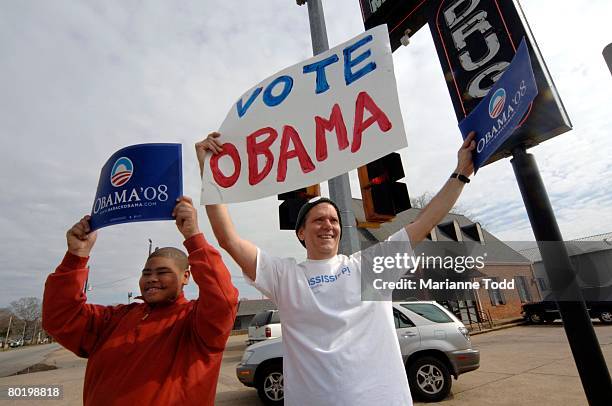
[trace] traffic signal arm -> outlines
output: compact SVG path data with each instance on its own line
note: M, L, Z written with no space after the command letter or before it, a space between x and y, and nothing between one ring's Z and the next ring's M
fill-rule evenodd
M408 193L407 186L403 183L397 181L405 176L402 165L401 159L399 154L394 152L358 168L358 173L362 196L363 206L366 222L373 223L378 223L390 221L399 213L410 208L410 199Z
M433 228L441 222L455 204L459 197L464 187L465 183L455 178L450 178L442 188L422 210L415 220L406 226L405 228L409 236L410 241L413 247L426 238Z
M256 277L257 247L251 242L240 237L236 231L226 206L221 204L206 205L206 211L214 234L220 247L226 251L234 260L240 266L242 270L251 280L255 281Z
M278 200L284 201L279 207L279 225L281 230L294 230L295 228L298 214L301 208L309 199L320 196L320 185L316 184L303 188L291 191L278 195Z

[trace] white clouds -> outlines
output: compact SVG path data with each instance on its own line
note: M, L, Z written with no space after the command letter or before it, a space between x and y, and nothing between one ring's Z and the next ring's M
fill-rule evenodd
M64 231L90 209L101 166L114 151L131 144L160 141L184 143L184 191L194 197L200 192L192 145L198 138L217 128L238 96L265 77L312 55L306 7L284 0L258 2L216 1L146 2L11 2L4 4L0 19L0 67L0 134L2 141L0 216L1 272L0 307L19 297L40 294L46 274L59 262L65 249ZM606 0L577 3L522 0L523 8L576 129L533 149L564 235L568 238L611 231L602 218L612 218L612 183L610 176L612 150L609 99L612 92L612 79L600 51L612 38L607 19L612 13L612 4ZM427 27L415 35L410 46L394 53L395 70L409 147L402 152L409 191L414 195L438 189L454 167L460 139L452 107ZM158 246L182 244L172 222L121 225L101 230L91 263L93 286L132 276L110 289L91 290L90 300L103 303L126 302L128 291L138 292L136 279L144 261L150 237ZM508 159L482 169L459 201L481 217L493 233L503 238L522 239L533 238ZM278 201L273 197L230 207L239 232L271 253L302 257L304 253L292 231L278 231ZM364 30L357 0L336 0L324 2L330 46L346 40ZM242 296L256 296L231 260L226 258ZM205 234L214 241L202 209L200 214ZM360 196L353 173L353 196ZM187 291L193 297L196 291L193 286Z

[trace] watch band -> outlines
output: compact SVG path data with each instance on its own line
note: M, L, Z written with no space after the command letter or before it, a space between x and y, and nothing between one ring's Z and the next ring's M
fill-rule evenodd
M456 173L452 173L450 177L451 178L456 178L462 182L467 184L468 183L470 182L470 179L464 175Z

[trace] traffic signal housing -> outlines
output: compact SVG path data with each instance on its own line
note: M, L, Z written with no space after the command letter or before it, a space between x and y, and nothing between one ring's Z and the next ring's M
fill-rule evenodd
M308 187L299 189L284 193L278 195L278 199L283 201L279 207L279 221L281 230L294 230L296 223L299 211L304 204L309 200L320 195L320 185L316 184Z
M379 223L390 221L399 213L411 208L409 195L406 184L397 181L405 176L400 156L398 152L394 152L357 169L361 188L363 205L366 219L368 222Z

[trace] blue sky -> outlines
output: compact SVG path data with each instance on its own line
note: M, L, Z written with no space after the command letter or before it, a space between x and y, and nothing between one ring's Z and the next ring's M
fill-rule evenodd
M46 275L53 270L65 252L65 230L90 210L101 167L113 152L128 145L146 142L179 142L184 144L184 191L197 198L200 184L192 144L218 127L234 102L251 86L280 70L312 56L306 7L284 0L260 2L230 1L136 1L46 2L30 1L7 1L0 16L0 66L0 126L4 155L0 163L1 194L0 243L3 252L0 262L0 307L22 296L41 296ZM573 1L525 0L521 3L575 129L533 149L565 239L611 232L612 204L612 154L610 97L612 93L612 78L600 52L612 39L612 30L607 20L612 13L612 3L606 0L581 2L579 13ZM409 146L401 151L410 195L437 191L454 167L460 134L428 29L417 32L410 45L393 53L400 102ZM182 244L173 222L118 225L101 230L91 262L89 301L100 303L126 302L128 291L137 291L137 279L148 249L148 237L158 246ZM460 201L498 237L507 240L533 240L533 236L508 158L484 168L467 187ZM305 253L290 231L278 231L276 196L261 200L231 205L230 210L240 233L268 252L303 258ZM364 31L357 0L323 1L330 46L341 43ZM226 258L236 284L244 297L259 297L257 292L245 284L236 265ZM213 240L203 209L199 212L204 233ZM357 177L351 174L353 196L359 197ZM191 285L187 296L196 297L197 289Z

